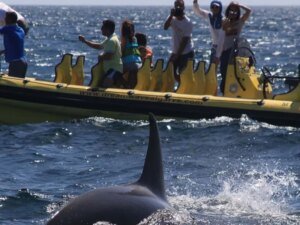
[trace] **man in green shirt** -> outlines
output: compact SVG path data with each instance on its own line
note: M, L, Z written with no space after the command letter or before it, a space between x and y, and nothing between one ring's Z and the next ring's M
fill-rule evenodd
M102 34L106 39L101 43L97 43L90 41L86 40L84 36L80 35L79 38L80 41L88 45L89 47L100 50L103 50L103 53L99 55L98 60L103 61L104 73L105 71L104 77L101 83L101 87L107 88L112 86L117 83L122 83L123 77L122 78L123 69L121 48L120 43L117 36L114 32L115 32L115 25L114 21L110 20L104 20L101 28Z

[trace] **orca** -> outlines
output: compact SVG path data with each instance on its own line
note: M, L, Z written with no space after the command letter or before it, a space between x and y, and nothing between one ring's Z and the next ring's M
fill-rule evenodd
M83 194L73 199L55 215L49 221L46 225L92 225L98 222L107 222L119 225L133 225L137 224L147 217L161 209L169 209L171 208L166 198L165 191L162 157L159 134L155 117L151 114L149 115L150 129L148 148L142 173L138 181L131 184L109 187L96 189Z

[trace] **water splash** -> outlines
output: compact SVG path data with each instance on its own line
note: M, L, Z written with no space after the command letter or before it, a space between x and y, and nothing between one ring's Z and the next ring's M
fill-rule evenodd
M292 184L289 178L282 177L275 172L270 174L261 174L254 171L245 175L250 177L248 180L244 181L244 183L236 184L236 179L232 180L224 181L223 186L222 192L218 194L214 199L222 203L218 209L228 214L233 215L248 214L252 214L264 216L273 216L277 217L286 216L289 211L289 207L285 198L286 192L283 188L288 187L295 184L292 180Z
M165 210L159 210L155 213L154 213L147 218L140 222L138 225L155 225L159 224L178 225L183 225L187 224L194 225L199 224L199 221L197 222L187 213L179 211L172 210L168 210L164 209Z
M293 132L298 131L300 130L299 128L284 126L279 126L273 125L263 122L259 122L250 118L246 115L242 115L240 119L239 126L240 124L240 131L243 132L258 132L262 129L267 129L275 131L273 132L288 131Z
M184 209L191 214L200 214L204 217L209 217L209 215L219 215L220 217L229 219L227 218L243 218L243 220L260 221L260 222L265 221L265 224L286 224L281 221L291 221L287 224L294 224L293 221L300 222L300 218L296 216L290 202L294 200L299 186L297 183L297 176L291 172L285 172L281 170L277 170L269 171L268 169L259 171L255 169L249 169L248 172L244 173L238 171L234 172L230 177L223 173L218 177L220 185L220 189L218 193L210 196L192 196L200 193L189 192L189 194L185 195L178 195L174 194L170 199L171 204L178 209Z
M237 120L229 117L223 116L219 117L217 117L213 119L209 119L191 120L184 120L184 122L188 123L190 127L194 128L201 127L213 127L218 126L229 125L233 123L233 122Z

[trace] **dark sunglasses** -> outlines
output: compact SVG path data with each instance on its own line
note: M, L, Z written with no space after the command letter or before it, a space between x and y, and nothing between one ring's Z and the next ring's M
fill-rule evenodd
M212 8L210 9L219 9L220 7L216 5L214 5L210 7Z
M238 12L233 10L229 10L229 14L233 15L237 15L238 13Z

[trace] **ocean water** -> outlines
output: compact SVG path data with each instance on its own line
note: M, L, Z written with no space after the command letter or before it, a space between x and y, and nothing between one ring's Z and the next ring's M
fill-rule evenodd
M166 191L168 199L174 210L170 212L164 211L155 213L140 224L156 224L255 225L260 224L269 225L300 224L300 130L292 127L279 127L251 120L245 115L238 119L221 117L210 120L182 120L166 119L158 122L161 138L164 162ZM134 182L141 173L148 142L148 121L140 120L122 120L98 117L79 120L18 125L14 126L0 125L0 225L36 225L45 224L51 216L72 198L95 188ZM118 34L121 21L127 18L135 22L137 31L146 32L149 38L149 45L154 49L155 57L167 60L170 50L170 42L171 32L161 29L170 9L166 7L76 7L20 6L15 8L30 20L31 29L26 41L26 48L29 65L28 75L41 79L50 80L54 79L54 68L64 53L86 56L85 72L87 83L90 78L90 68L96 61L98 52L85 46L78 41L78 34L84 34L88 39L101 40L100 27L102 19L113 18L117 23ZM258 69L266 65L273 75L282 75L297 76L300 56L300 7L254 7L254 12L244 29L243 36L247 37L256 56ZM193 37L196 49L196 59L207 61L209 57L210 39L207 22L194 16L189 7L186 14L194 21L194 30ZM283 82L274 81L274 89L280 91L284 89ZM7 66L2 60L1 69L5 70Z

